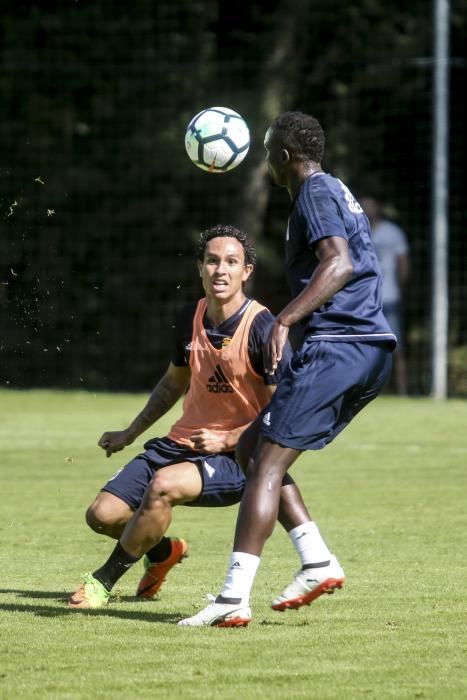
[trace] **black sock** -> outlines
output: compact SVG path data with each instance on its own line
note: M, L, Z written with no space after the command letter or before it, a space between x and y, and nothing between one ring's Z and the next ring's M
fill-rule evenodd
M106 563L92 574L97 580L101 582L108 591L110 591L120 577L140 559L140 557L135 557L126 552L120 544L119 541Z
M161 562L166 560L170 556L172 549L171 540L167 537L163 537L158 544L149 550L146 554L150 562L155 563Z

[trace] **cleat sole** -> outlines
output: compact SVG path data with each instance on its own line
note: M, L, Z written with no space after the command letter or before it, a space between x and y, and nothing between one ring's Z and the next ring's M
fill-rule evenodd
M288 609L292 609L296 610L304 605L308 605L319 597L324 594L333 594L336 589L340 589L343 587L345 579L335 579L331 578L326 580L310 592L296 598L280 602L271 606L273 610L282 612Z
M231 618L233 619L226 620L219 622L214 622L211 626L226 628L235 627L247 627L251 620L243 618Z

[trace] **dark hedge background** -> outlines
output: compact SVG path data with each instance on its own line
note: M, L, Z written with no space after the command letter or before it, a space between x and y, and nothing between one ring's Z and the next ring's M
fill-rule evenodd
M200 230L221 221L245 227L257 241L259 260L253 292L276 312L288 297L282 266L282 241L289 205L286 191L269 191L264 176L262 137L272 117L285 109L300 109L317 115L328 133L325 167L344 179L357 195L376 193L410 237L413 270L406 307L411 393L426 393L430 386L430 290L432 75L432 7L424 0L406 2L370 0L286 3L279 0L223 3L219 0L135 0L131 2L50 0L46 2L6 2L0 22L0 223L0 380L2 385L127 390L150 389L170 358L173 317L183 303L201 293L193 259L193 244ZM464 103L467 35L467 1L457 0L451 6L450 229L450 394L467 394L466 256L464 167L466 148ZM230 106L245 115L254 139L248 157L236 171L218 176L201 172L190 163L184 151L184 130L193 113L213 104Z

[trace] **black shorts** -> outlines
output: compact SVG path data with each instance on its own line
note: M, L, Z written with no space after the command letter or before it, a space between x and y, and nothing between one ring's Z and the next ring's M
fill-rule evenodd
M147 487L156 471L167 466L183 462L192 462L196 464L202 479L202 491L197 500L183 504L188 506L209 507L222 507L238 503L241 499L245 483L245 477L241 468L235 459L234 453L202 454L191 450L167 438L152 439L144 445L145 451L137 456L115 474L105 485L102 490L113 494L122 500L135 510L139 507Z

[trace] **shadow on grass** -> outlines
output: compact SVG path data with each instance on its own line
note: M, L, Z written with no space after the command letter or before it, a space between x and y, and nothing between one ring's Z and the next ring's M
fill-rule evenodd
M70 609L66 607L52 607L28 604L0 603L0 612L31 613L38 617L51 618L58 618L66 616L73 616L100 617L124 619L134 621L153 623L159 623L175 625L181 618L186 617L186 613L145 613L141 611L121 610L114 610L110 608L95 610L85 610L79 611ZM284 622L261 620L260 626L277 627L284 627Z
M0 594L14 594L19 597L54 600L58 602L59 606L50 606L37 604L9 603L0 603L0 612L31 613L39 617L56 618L67 616L81 616L106 617L153 623L175 624L181 619L186 616L186 612L159 613L155 610L146 611L130 609L126 610L112 608L112 603L106 608L94 610L74 610L67 607L69 593L61 591L33 591L13 589L0 589ZM154 606L158 601L142 600L133 596L115 596L114 603L137 603L144 606ZM273 627L280 627L284 625L284 621L263 619L258 623L262 626ZM309 623L301 621L301 625Z
M38 599L47 599L56 600L62 602L67 602L71 592L62 590L63 591L45 591L16 589L4 589L0 588L0 594L14 594L19 597ZM116 593L111 597L111 601L118 603L121 602L130 602L151 605L157 604L158 600L157 598L153 600L139 598L135 596L127 595L123 596Z
M179 612L167 613L157 613L157 611L127 610L113 609L112 606L96 610L74 610L67 607L68 594L64 592L44 592L9 589L0 589L0 594L15 594L20 597L55 600L63 605L57 606L49 606L37 604L9 603L0 603L0 611L20 613L30 613L42 617L61 617L70 615L75 616L79 615L108 617L155 623L175 623L186 615ZM141 602L140 600L130 596L117 598L116 602ZM154 601L148 601L148 605L154 603Z
M16 596L28 598L48 599L60 601L66 601L68 596L65 591L32 591L28 590L8 589L0 589L0 594L15 594Z

